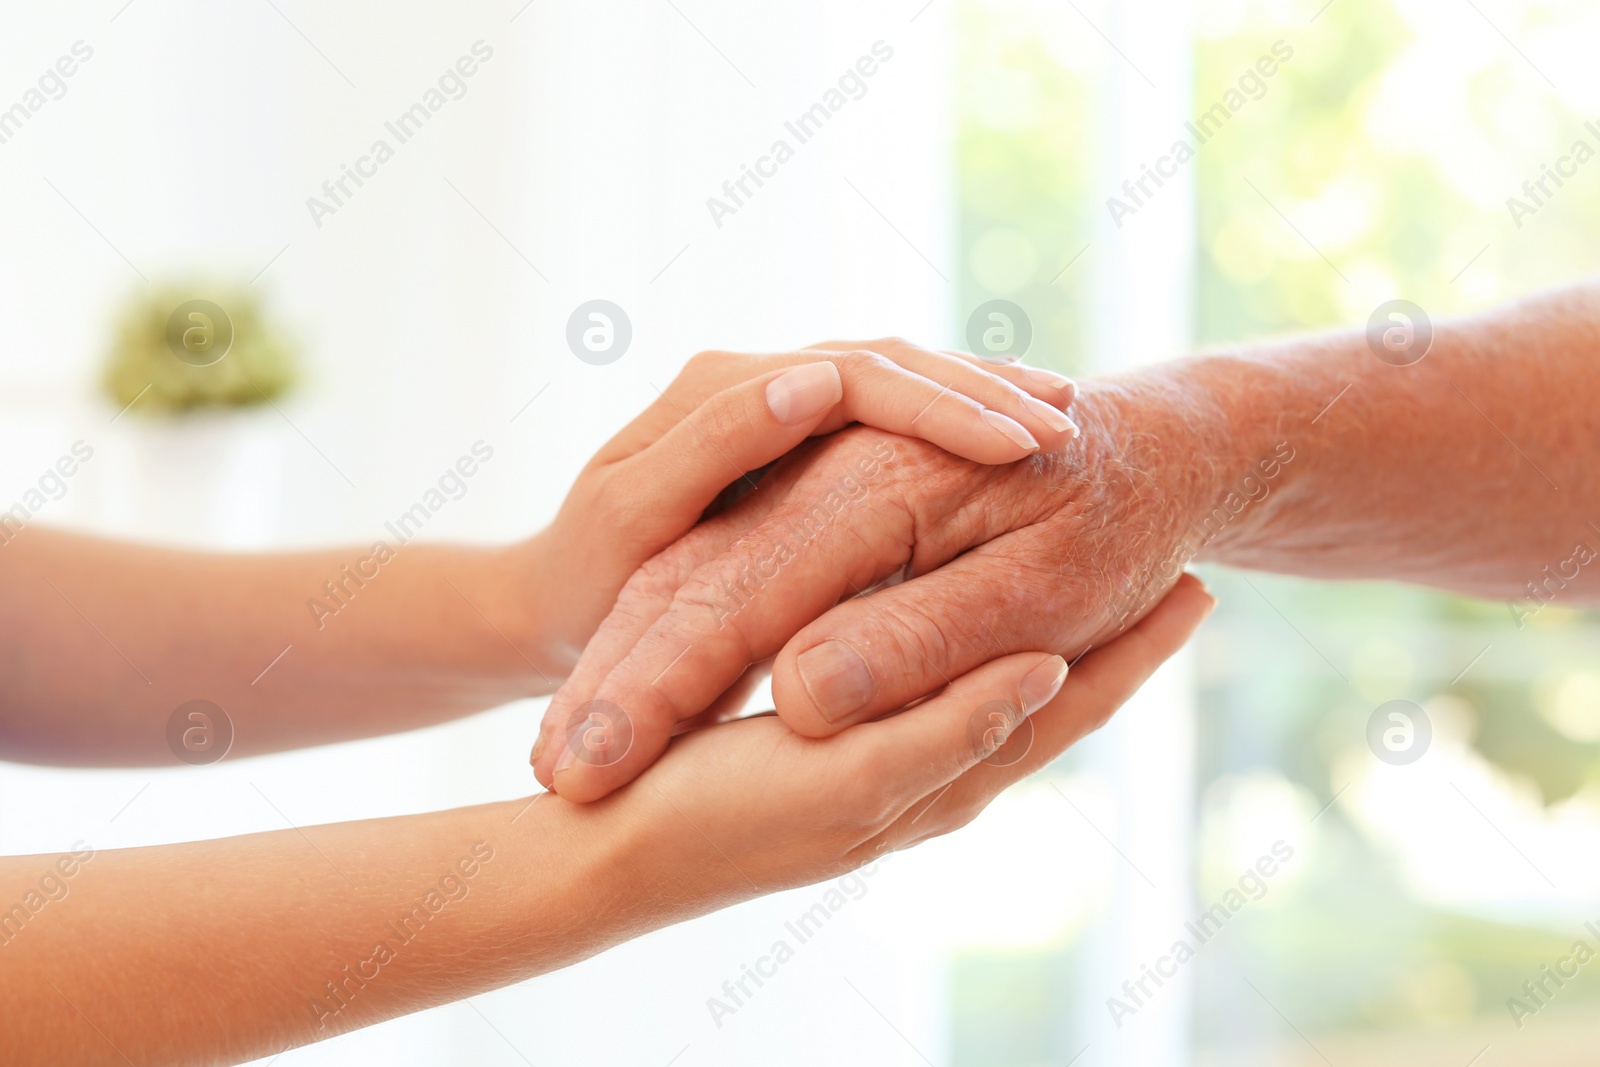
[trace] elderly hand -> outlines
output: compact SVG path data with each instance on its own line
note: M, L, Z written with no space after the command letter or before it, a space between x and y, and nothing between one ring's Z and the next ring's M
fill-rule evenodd
M899 850L966 825L1004 788L1041 768L1105 721L1200 625L1216 603L1197 580L1187 575L1142 622L1110 643L1088 654L1068 673L1060 658L1031 652L1002 657L958 678L935 698L887 718L820 740L798 735L770 716L756 716L679 736L656 766L603 804L583 808L598 829L609 820L629 824L629 867L648 877L653 911L679 919L771 891L809 884L858 868L885 852ZM1026 716L1032 729L1016 729Z
M1085 434L1058 451L1002 467L982 467L919 442L854 428L807 447L781 462L757 490L650 561L629 583L572 675L548 708L532 760L541 781L569 799L592 801L627 781L658 757L673 732L718 700L752 665L774 655L773 688L778 715L800 735L823 737L924 697L989 660L1032 649L1074 656L1140 617L1180 575L1187 527L1220 472L1183 463L1184 442L1201 431L1189 416L1162 424L1151 420L1158 407L1124 386L1101 385L1081 391L1076 409ZM904 569L912 579L861 598L856 595Z
M610 440L581 472L553 524L516 557L533 572L512 586L539 591L539 603L554 606L518 629L535 635L549 665L559 672L571 666L637 567L687 532L722 490L813 436L830 433L854 421L925 440L981 464L1007 463L1066 442L1078 430L1064 411L1074 397L1074 383L1050 372L1018 365L990 365L972 357L877 342L825 345L774 356L712 351L695 355L654 404Z

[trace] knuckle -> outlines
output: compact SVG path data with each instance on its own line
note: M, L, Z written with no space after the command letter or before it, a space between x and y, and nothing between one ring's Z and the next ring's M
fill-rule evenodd
M624 585L624 593L653 596L667 593L674 588L679 577L674 553L670 548L653 556L642 563Z
M935 824L935 836L942 836L970 825L987 806L987 798L981 798L974 800L967 800L950 806L941 816Z
M909 819L894 828L895 849L906 849L930 840L947 835L969 824L982 808L982 804L974 805L968 802L954 802L946 794L935 794L932 800L921 800L908 808Z
M1090 709L1089 713L1083 717L1080 738L1088 736L1097 732L1105 726L1119 708L1118 706L1100 706Z
M723 612L723 598L712 582L704 578L694 577L673 593L672 610L693 617L700 615L710 619L715 623L721 623Z
M942 836L968 826L987 806L994 796L993 792L958 788L961 783L938 796L923 815L919 815L917 827L924 830L924 837Z
M882 609L887 618L882 635L892 651L899 654L908 672L913 676L924 673L931 667L940 672L950 661L953 645L951 635L946 632L947 622L937 617L928 606L912 603L899 603Z
M743 404L734 398L723 397L704 404L690 416L695 427L708 441L722 442L737 438L748 425L748 413Z
M979 466L951 455L938 446L916 438L907 437L865 426L854 426L831 435L818 449L810 468L816 479L836 479L841 472L856 474L871 485L874 495L881 486L897 497L903 494L906 502L915 499L941 499L956 489L958 482Z
M631 630L648 624L653 618L659 601L652 595L630 585L622 590L613 604L604 622L605 628Z
M1079 700L1074 712L1078 722L1076 738L1084 737L1101 730L1122 707L1138 688L1137 684L1130 683L1119 687L1114 691L1098 693L1097 699Z
M885 463L896 471L903 479L927 487L920 495L939 497L970 480L972 472L982 469L981 465L951 454L938 446L917 438L896 438L892 445L892 458Z
M855 378L892 368L896 365L893 360L880 353L865 349L855 348L838 352L831 357L842 373Z
M635 466L624 463L599 468L586 475L591 488L591 495L586 507L586 523L594 523L601 528L620 532L617 541L631 551L644 540L642 523L630 521L638 498Z
M740 581L743 571L737 564L720 562L715 566L701 568L677 589L672 598L671 614L685 619L698 620L691 630L706 636L717 635L719 639L733 641L739 655L749 662L755 659L745 632L738 624L738 616L752 595L747 583Z
M904 523L883 521L883 513L900 508L900 502L894 495L880 491L894 482L889 468L903 439L864 428L842 430L813 450L804 468L787 484L783 504L766 519L766 527L780 526L782 521L811 518L819 529L837 525L864 535L890 528L898 529Z
M979 368L983 373L987 375L986 384L1006 397L1016 408L1026 410L1025 401L1030 397L1029 393L1016 382L1006 376L994 373L986 368Z
M878 756L863 762L842 788L841 798L846 821L851 830L874 833L892 823L903 807L902 799L892 785L894 779L891 768Z
M674 545L651 557L641 564L627 580L618 594L615 610L636 613L646 605L667 602L682 580L678 546Z
M685 363L685 373L692 371L701 373L715 370L727 365L732 359L736 358L734 354L723 350L704 350L693 355Z

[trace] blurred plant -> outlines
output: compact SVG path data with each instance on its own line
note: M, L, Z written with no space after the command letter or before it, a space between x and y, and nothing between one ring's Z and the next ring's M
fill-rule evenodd
M255 295L243 290L220 285L166 286L136 295L120 316L101 383L120 408L139 400L139 409L172 413L205 407L248 407L276 399L290 390L297 380L297 362L292 345L266 318Z

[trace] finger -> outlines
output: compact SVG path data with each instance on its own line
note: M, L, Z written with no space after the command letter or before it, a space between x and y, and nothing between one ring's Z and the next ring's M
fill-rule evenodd
M1077 740L1101 727L1160 667L1186 644L1215 608L1216 599L1196 576L1185 573L1153 610L1125 633L1081 657L1073 669L1071 690L1065 701L1057 701L1046 708L1044 718L1035 717L1035 743L1028 756L1005 768L1007 785L1054 760Z
M1000 363L960 350L942 350L945 354L967 361L1024 389L1035 397L1064 410L1076 399L1077 387L1073 380L1048 369L1029 366L1019 361Z
M767 366L773 359L823 358L835 363L844 383L843 403L817 426L813 432L828 433L853 421L928 440L966 458L988 463L1011 462L1041 448L1053 450L1077 433L1075 424L1059 407L1040 399L977 360L935 352L900 342L876 350L838 345L775 357L743 357L757 367ZM723 375L738 369L737 364L725 364L717 371Z
M1063 440L1071 423L1064 414L1028 396L1025 400L1048 412L1055 425L1011 398L1011 387L994 379L1007 390L1002 396L944 368L924 367L932 376L917 372L876 353L849 351L834 357L845 382L844 399L836 413L817 427L824 432L855 421L906 436L919 437L967 459L988 464L1011 463L1048 447L1053 449ZM973 394L988 394L987 401L1000 401L999 410Z
M584 648L576 666L546 708L530 758L537 780L547 789L552 786L554 768L563 748L553 742L575 706L584 698L572 694L591 694L636 643L641 635L671 604L674 594L695 569L726 551L731 543L776 502L772 494L754 494L733 509L704 522L650 560L626 583L610 613Z
M556 742L575 709L595 696L596 689L656 621L668 610L680 588L698 568L728 553L735 542L786 500L787 491L807 474L804 458L813 445L804 445L794 453L791 461L781 465L729 508L704 521L650 559L625 583L613 608L584 648L575 668L547 706L530 760L539 783L551 789L555 765L566 749ZM739 676L735 670L723 680L729 685Z
M785 496L793 506L777 508L746 532L724 554L701 567L676 591L671 604L594 690L580 690L569 682L552 703L552 718L565 723L578 705L591 701L624 710L632 726L631 746L605 761L563 757L556 763L554 789L580 803L603 796L647 767L663 751L676 723L699 712L751 663L776 653L791 634L845 597L863 590L903 567L916 540L912 515L891 492L873 490L874 479L888 479L884 468L894 460L894 437L860 437L871 449L831 449L823 460L807 464Z
M943 384L993 409L1014 417L1032 431L1038 418L1046 426L1046 448L1057 448L1068 437L1077 437L1077 428L1071 418L1064 418L1064 411L1077 394L1077 387L1059 375L1018 364L991 363L963 352L938 352L899 338L884 338L879 341L827 341L814 347L834 352L869 351Z
M674 735L693 731L741 717L751 696L770 675L771 659L750 666L731 687L719 696L703 711L679 722Z
M809 436L854 421L926 440L964 458L988 464L1011 463L1040 450L1039 439L1019 422L872 352L841 352L830 358L772 370L718 391L692 410L683 411L668 393L661 398L678 412L679 420L649 446L613 464L604 475L612 486L609 497L627 506L627 521L614 524L632 558L656 552L685 530L726 487L789 451ZM1042 430L1049 442L1062 435L1061 426ZM1067 417L1051 408L1051 414L1064 421Z
M1150 613L1126 633L1079 658L1060 693L1009 733L1002 745L948 783L935 784L928 803L913 803L889 834L898 849L964 825L1004 789L1050 764L1071 746L1103 725L1157 670L1189 640L1215 607L1216 601L1197 578L1186 574ZM903 715L878 723L870 723L849 732L848 738L862 733L875 750L864 758L882 761L897 759L899 740L892 729L911 716ZM954 747L965 740L958 734L960 709L944 725L946 742ZM970 704L963 710L970 720L982 712Z
M1034 397L1061 409L1069 405L1076 396L1076 385L1072 380L1049 370L1028 366L1020 362L999 362L956 350L931 350L897 336L868 341L830 340L810 346L812 350L838 351L865 350L882 354L911 369L930 366L921 358L928 355L941 355L957 359L990 376L999 378Z
M886 381L904 384L903 376L886 373L881 367L883 361L932 382L932 391L918 390L925 400L944 388L979 405L962 407L968 421L988 409L1019 423L1048 449L1054 449L1076 431L1060 411L1072 401L1073 383L1051 373L1030 368L989 366L975 357L934 352L894 339L862 345L833 342L811 349L766 355L711 351L698 353L650 407L614 437L597 454L596 463L612 464L649 446L715 394L768 371L790 368L825 360L835 363L846 383L846 400L852 399L850 384L866 377L878 383L880 395ZM890 429L870 412L862 414L842 408L832 412L814 432L828 433L854 420ZM940 446L983 462L1008 462L1028 453L1025 448L1002 459L980 459L967 445L939 440ZM992 427L976 426L970 431L980 438L996 433ZM926 437L922 430L896 430ZM992 441L984 447L989 454L997 447Z
M799 630L778 655L773 671L773 696L778 712L790 728L805 736L824 737L881 715L936 690L996 656L1037 648L1076 655L1091 634L1081 633L1082 612L1067 613L1039 595L1061 581L1053 572L1034 570L1030 556L1012 548L1017 535L1002 535L927 573L868 597L843 602Z
M861 353L876 355L949 389L949 394L970 400L1021 423L1039 439L1046 451L1060 448L1069 438L1077 436L1077 425L1061 410L1070 400L1059 387L1043 388L1037 375L1024 375L1022 370L984 363L976 358L930 350L897 338L866 342L825 342L815 348L836 352L846 359L861 359Z
M608 496L626 509L626 522L620 520L602 536L622 536L651 555L685 531L726 487L781 456L809 437L818 424L839 406L845 389L836 364L822 359L761 374L717 392L691 410L680 410L678 421L649 446L612 466L605 476L611 484Z
M1000 749L1027 718L1055 698L1068 674L1068 662L1058 655L1032 652L1001 657L981 665L956 679L938 695L902 713L850 732L844 740L846 757L856 761L858 774L872 780L892 780L905 790L905 804L936 791Z

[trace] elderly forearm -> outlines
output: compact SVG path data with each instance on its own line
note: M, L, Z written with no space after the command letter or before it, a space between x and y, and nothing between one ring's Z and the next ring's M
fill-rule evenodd
M1116 426L1113 440L1138 440L1149 425L1159 446L1148 450L1151 485L1184 517L1186 554L1241 566L1316 577L1396 579L1497 598L1559 595L1576 603L1600 598L1600 536L1600 303L1600 289L1590 286L1526 301L1481 316L1438 322L1431 348L1422 360L1402 367L1381 362L1360 333L1298 339L1254 349L1193 359L1125 377L1106 390L1085 389L1081 402Z
M192 738L208 743L207 731L232 732L232 754L245 755L414 728L554 688L554 669L541 652L535 613L541 586L537 576L520 572L535 558L526 546L503 550L427 545L254 555L228 555L161 549L30 528L0 548L0 607L12 669L0 670L0 750L13 760L108 765L175 763L170 724L179 706L201 699L221 709L224 718L202 707ZM222 754L200 750L191 762Z

